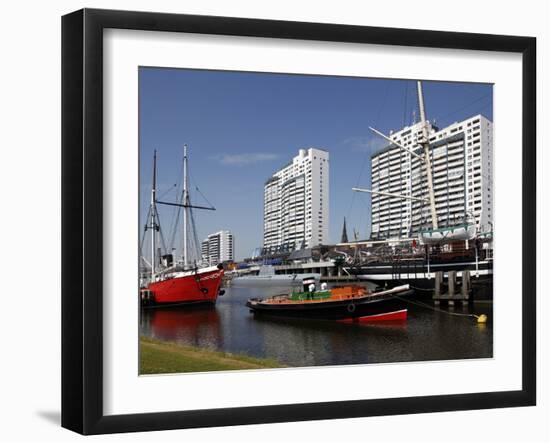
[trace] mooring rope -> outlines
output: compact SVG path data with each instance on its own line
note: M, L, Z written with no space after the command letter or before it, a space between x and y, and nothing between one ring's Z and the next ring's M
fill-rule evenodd
M418 305L427 309L430 309L436 312L440 312L445 314L457 316L464 317L476 318L479 323L485 323L487 320L487 316L484 314L479 315L473 314L456 313L447 311L431 306L427 304L416 301L416 302L411 300L400 298L402 297L396 296L401 300L405 301L409 303ZM419 288L414 286L409 285L410 288L416 291L432 292L432 290L430 289ZM397 280L399 283L403 284L403 281Z
M434 311L439 312L450 315L462 317L466 317L475 318L479 321L481 318L481 322L485 322L487 318L485 314L481 314L481 315L461 313L451 312L431 306L427 304L421 302L410 300L397 296L395 297L399 299L408 303L414 304Z

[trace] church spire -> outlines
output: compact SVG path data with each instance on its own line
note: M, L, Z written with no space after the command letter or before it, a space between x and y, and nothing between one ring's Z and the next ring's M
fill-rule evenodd
M348 237L347 235L346 220L344 216L343 231L342 229L341 243L348 243Z

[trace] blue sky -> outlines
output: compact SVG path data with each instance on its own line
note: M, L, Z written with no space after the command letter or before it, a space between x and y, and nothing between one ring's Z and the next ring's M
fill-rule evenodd
M317 147L330 151L330 242L339 241L344 215L347 220L349 237L354 227L363 239L370 234L370 195L352 193L352 186L370 186L370 156L385 143L367 128L372 126L385 133L410 124L417 106L415 81L340 77L153 68L139 68L140 212L140 226L144 225L150 197L152 158L155 148L158 156L158 193L166 200L176 200L174 185L181 174L183 145L188 144L191 181L191 197L195 204L206 204L205 200L195 190L196 185L217 211L195 211L199 240L220 229L230 229L235 235L237 260L246 257L262 243L263 209L263 184L268 177L292 158L300 148ZM492 85L469 83L423 82L427 118L442 127L480 112L492 120ZM174 208L159 207L162 226L167 237Z

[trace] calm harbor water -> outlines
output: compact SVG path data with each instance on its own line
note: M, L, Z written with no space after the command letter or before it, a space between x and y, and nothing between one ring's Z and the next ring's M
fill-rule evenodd
M215 307L179 307L142 309L140 319L140 331L142 335L162 340L227 352L245 354L252 356L273 358L288 366L307 366L374 363L408 361L438 360L492 357L492 303L477 303L467 308L457 307L451 312L485 314L490 318L488 324L477 324L473 318L455 316L414 305L409 305L408 321L365 325L347 324L325 321L255 317L244 304L249 297L263 297L287 292L281 288L258 289L246 288L227 288L224 296L219 297Z

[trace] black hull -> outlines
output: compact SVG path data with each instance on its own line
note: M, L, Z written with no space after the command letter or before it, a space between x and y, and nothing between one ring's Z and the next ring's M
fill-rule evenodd
M435 285L435 272L444 272L444 286L446 282L446 276L449 271L456 271L458 276L461 271L470 271L471 292L472 300L493 300L493 263L491 259L477 262L466 262L462 261L439 263L431 263L429 267L424 261L374 263L369 265L355 266L346 269L350 274L356 276L360 280L370 282L380 287L389 288L405 284L409 284L411 288L415 289L415 295L419 298L431 298Z
M470 262L440 263L430 263L430 265L424 262L417 262L379 263L368 265L350 267L346 269L350 274L365 277L369 276L374 279L391 278L399 279L408 276L415 278L422 278L430 274L437 272L442 272L455 271L459 272L467 270L473 275L477 272L481 275L492 275L493 265L492 261Z
M248 300L247 305L255 315L279 316L283 317L306 318L333 320L347 319L387 313L402 310L407 308L407 302L403 298L411 295L413 291L408 291L394 295L366 297L360 299L329 302L308 303L298 304L269 304L257 303L257 300Z

